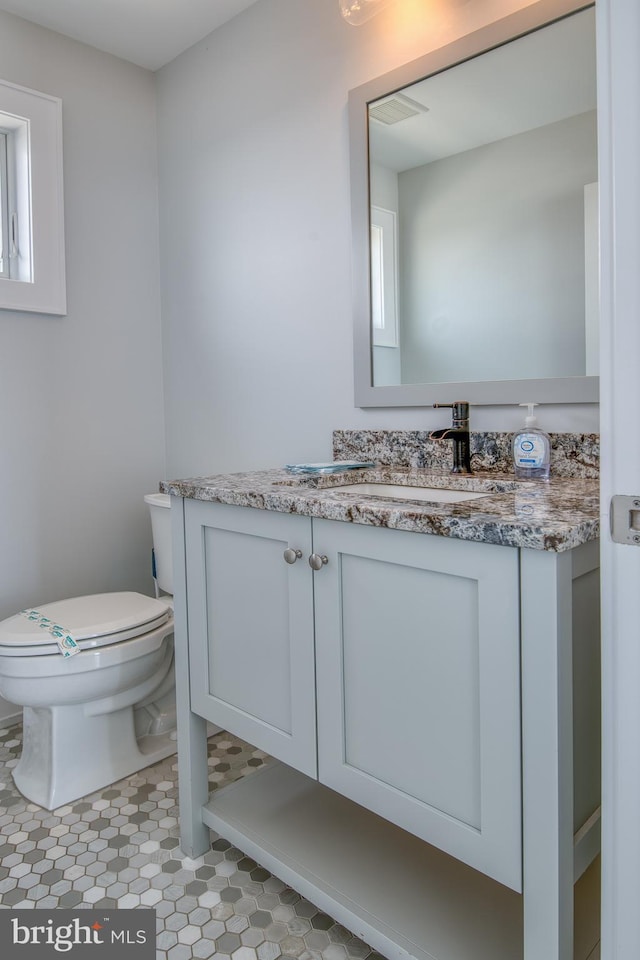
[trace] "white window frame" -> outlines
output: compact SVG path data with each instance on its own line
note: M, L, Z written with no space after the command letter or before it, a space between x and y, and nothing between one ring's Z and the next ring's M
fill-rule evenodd
M10 262L9 257L9 205L7 151L7 134L0 128L0 279L9 277Z
M21 311L30 311L60 315L66 313L62 155L62 104L60 99L0 80L0 128L7 136L8 216L9 276L0 276L0 308Z
M374 346L399 347L398 324L398 269L397 212L371 205L371 308L372 342Z

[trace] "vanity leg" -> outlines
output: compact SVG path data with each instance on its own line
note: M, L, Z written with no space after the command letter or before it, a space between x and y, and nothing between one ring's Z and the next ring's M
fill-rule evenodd
M573 960L573 893L574 879L573 846L573 730L572 707L572 560L570 551L561 554L521 549L522 690L524 960Z
M210 829L202 821L202 806L208 802L207 730L205 719L191 712L190 705L189 664L184 521L184 502L183 498L171 497L171 504L174 587L176 705L178 723L180 838L182 852L192 858L196 858L208 851L210 844Z

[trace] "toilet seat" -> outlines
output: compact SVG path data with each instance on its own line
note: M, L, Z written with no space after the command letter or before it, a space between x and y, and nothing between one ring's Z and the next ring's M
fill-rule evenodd
M89 650L122 642L156 630L170 619L172 612L168 603L133 592L122 592L84 596L46 604L37 608L38 613L50 619L54 624L58 624L76 640L81 650ZM60 656L58 648L50 633L23 615L19 614L0 622L0 656L25 657L52 655Z

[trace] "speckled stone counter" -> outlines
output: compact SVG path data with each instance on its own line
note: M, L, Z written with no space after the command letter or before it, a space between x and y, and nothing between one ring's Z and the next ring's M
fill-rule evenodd
M431 439L428 431L342 430L333 432L333 458L337 460L347 459L374 462L379 465L398 466L447 470L451 464L451 443ZM566 433L550 433L551 451L551 476L557 478L598 479L600 453L599 434ZM473 471L484 471L513 474L512 449L513 433L471 431L470 438L471 462Z
M547 483L514 480L514 476L491 471L479 472L470 477L453 476L444 469L380 466L336 475L306 476L291 475L285 469L212 476L163 482L160 487L163 492L182 497L280 512L516 547L562 552L599 537L598 480L579 478L555 478ZM357 482L384 483L466 490L487 493L481 499L451 504L396 500L348 492L348 484Z

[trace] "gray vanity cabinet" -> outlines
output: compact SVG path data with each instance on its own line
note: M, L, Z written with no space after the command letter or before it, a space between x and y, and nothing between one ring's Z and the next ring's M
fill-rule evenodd
M209 828L218 832L391 960L587 960L598 938L599 765L598 542L590 541L561 552L503 546L177 497L172 500L175 597L181 844L188 856L198 857L210 847ZM206 719L270 753L276 759L256 772L209 794Z
M314 549L329 561L315 576L315 600L319 781L513 889L521 891L521 833L519 587L518 553L516 549L324 520L314 521Z
M313 605L313 581L307 559L311 552L311 522L306 518L192 500L185 503L185 537L188 590L191 707L195 712L313 778L317 774ZM283 553L290 547L300 551L302 558L293 563L284 562Z
M521 817L518 550L226 505L185 501L191 698L193 711L513 889L521 890ZM326 560L315 573L307 561L313 552Z

